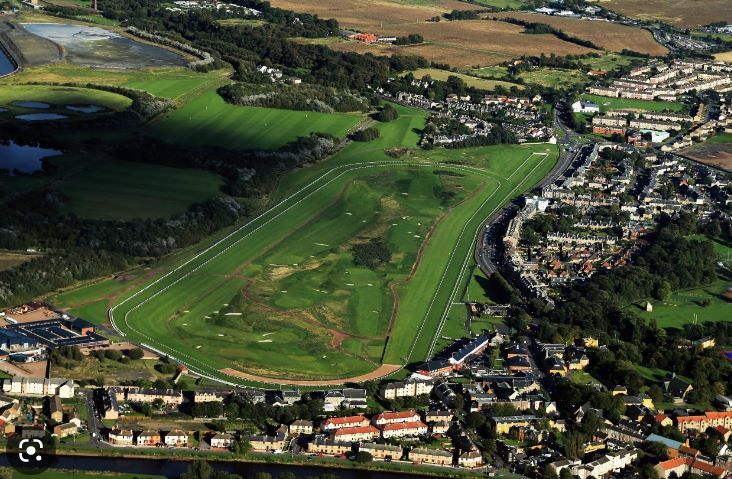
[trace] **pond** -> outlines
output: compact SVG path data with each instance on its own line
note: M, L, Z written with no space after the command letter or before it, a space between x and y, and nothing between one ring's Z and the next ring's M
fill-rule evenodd
M106 110L106 108L97 105L93 105L89 104L90 105L67 105L66 108L71 111L84 113L88 114L95 113Z
M0 113L3 113L8 111L8 109L0 107Z
M7 75L11 73L16 69L15 65L7 56L1 48L0 50L0 77Z
M51 105L47 103L35 101L16 101L11 104L18 107L34 109L48 109Z
M0 142L0 169L8 170L12 172L17 170L23 173L31 173L42 169L42 159L50 156L59 155L61 151L29 145L19 145L12 141Z
M46 23L42 24L29 23L23 25L28 32L52 41L62 46L67 60L72 63L109 68L133 68L175 66L183 66L187 63L184 58L173 52L160 47L140 42L102 28L90 26Z
M55 113L34 113L32 114L28 114L18 115L14 117L19 120L28 121L47 121L63 119L69 118L67 116Z

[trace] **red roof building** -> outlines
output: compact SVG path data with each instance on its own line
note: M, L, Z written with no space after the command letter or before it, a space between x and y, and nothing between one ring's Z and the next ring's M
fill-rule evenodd
M328 431L338 429L357 427L369 425L369 420L363 416L357 415L358 416L335 417L325 419L321 423L321 429L324 431Z
M419 421L420 417L414 410L408 410L410 411L388 412L380 413L372 418L372 423L377 426L388 424L401 423Z

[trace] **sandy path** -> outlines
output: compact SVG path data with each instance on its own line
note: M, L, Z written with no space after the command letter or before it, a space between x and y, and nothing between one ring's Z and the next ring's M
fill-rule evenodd
M346 383L358 383L378 379L398 371L403 366L390 364L383 364L376 369L368 373L359 376L347 378L326 380L295 380L283 378L270 378L242 372L229 368L219 370L220 372L236 378L273 384L304 386L331 386L342 385Z

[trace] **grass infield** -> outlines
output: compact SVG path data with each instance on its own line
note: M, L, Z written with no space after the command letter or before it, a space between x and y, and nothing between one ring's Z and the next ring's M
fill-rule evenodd
M424 121L423 113L400 107L401 117L392 123L377 125L382 134L375 143L354 143L329 160L291 173L283 180L275 207L227 236L201 246L198 254L168 268L167 273L139 290L122 295L113 312L115 325L132 339L166 352L202 374L237 383L247 382L221 373L226 367L269 378L320 380L346 378L375 370L380 363L397 364L424 360L434 349L436 336L449 320L446 314L471 261L474 237L481 223L490 212L543 177L556 159L556 148L549 145L487 147L468 150L415 152L396 160L385 155L385 149L414 145ZM374 270L353 266L350 247L371 238L383 238L392 252L391 262Z

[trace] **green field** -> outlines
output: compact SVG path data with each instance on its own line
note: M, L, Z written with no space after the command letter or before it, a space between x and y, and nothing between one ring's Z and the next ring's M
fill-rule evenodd
M725 298L724 294L727 289L732 286L732 260L732 245L726 244L720 239L716 239L713 244L723 266L718 269L718 279L711 284L703 287L674 291L668 299L661 301L650 301L653 306L653 311L648 313L645 309L645 301L628 307L642 318L655 321L658 327L667 327L682 328L685 324L724 321L732 320L732 301Z
M595 70L611 71L617 69L618 67L630 64L634 59L617 53L607 53L598 58L590 58L580 59L579 62Z
M82 104L92 104L100 106L116 111L124 110L132 104L131 99L121 95L104 91L86 88L38 85L15 85L0 87L0 106L10 109L10 113L26 113L30 111L55 111L54 109L34 110L13 105L12 102L23 101L32 101L48 103L55 108L62 108L67 105ZM67 114L71 113L67 110L63 110Z
M535 68L528 71L519 73L518 77L528 84L561 89L571 88L575 88L587 81L588 77L581 71L555 68ZM487 79L504 78L508 75L508 68L500 66L492 66L481 68L468 70L468 74L478 77Z
M683 109L684 105L680 103L648 100L640 100L621 98L613 98L587 94L583 94L580 98L596 103L600 106L601 113L611 109L632 109L652 112L671 111L679 111Z
M521 89L525 88L523 86L515 83L497 80L487 79L455 72L433 68L424 68L411 72L416 78L420 79L426 76L430 76L432 79L437 80L445 81L451 76L455 76L462 79L468 86L481 89L489 90L493 90L497 85L507 89L514 87Z
M69 211L83 217L110 220L136 218L165 218L184 211L192 204L203 201L220 194L220 188L224 181L218 176L208 172L191 169L175 168L157 165L107 160L93 163L62 182L62 191L68 199L64 206Z
M728 144L732 143L732 133L718 133L706 140L710 143L715 144Z
M157 119L148 126L150 134L165 141L181 145L203 146L210 145L233 149L276 149L302 136L306 136L312 133L328 133L340 139L360 121L361 115L336 114L236 106L227 103L214 91L208 91L192 100L173 112ZM179 88L178 84L170 88Z
M226 375L219 370L230 367L260 376L311 379L344 378L374 370L381 360L394 300L390 285L397 291L399 304L383 362L398 365L413 360L424 360L435 347L435 338L443 327L453 327L447 316L472 255L472 245L481 221L504 201L529 187L549 170L556 158L556 148L550 145L485 147L470 150L415 152L396 160L384 155L385 148L415 145L425 114L399 106L400 120L378 126L383 135L373 143L354 143L325 162L293 172L282 181L278 205L222 239L151 284L117 303L114 312L115 324L131 338L176 356L198 372L239 383L247 381ZM392 261L376 270L353 266L350 247L371 238L383 238L392 252ZM421 259L413 274L411 268L419 254ZM447 160L465 163L437 165ZM429 241L424 239L435 223Z
M220 189L224 181L219 176L205 171L115 160L102 155L66 154L47 159L57 169L46 175L0 178L0 186L10 193L21 193L50 186L57 188L65 198L63 210L86 218L116 220L127 220L137 218L165 218L184 212L193 204L222 194Z

